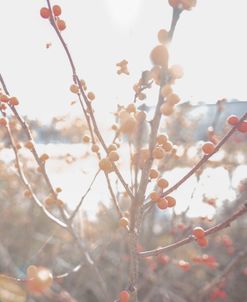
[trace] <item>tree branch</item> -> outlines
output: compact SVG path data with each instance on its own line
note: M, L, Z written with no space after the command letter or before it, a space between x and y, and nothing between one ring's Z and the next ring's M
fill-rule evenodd
M162 247L152 250L141 252L137 254L142 257L156 256L162 253L173 250L179 247L189 243L196 240L196 238L192 235L189 236L181 240L167 246ZM242 207L228 218L224 221L210 228L205 231L205 236L207 236L215 233L220 231L221 230L230 226L233 221L237 219L241 216L247 213L247 201L245 201Z

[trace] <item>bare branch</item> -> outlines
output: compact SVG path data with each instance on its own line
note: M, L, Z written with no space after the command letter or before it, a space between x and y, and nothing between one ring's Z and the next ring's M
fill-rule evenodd
M192 235L191 235L187 237L170 245L152 250L141 252L137 254L142 257L156 256L162 253L172 250L196 240L196 238ZM245 201L243 206L226 220L210 228L205 231L205 236L207 236L215 233L220 231L221 230L230 226L233 221L237 219L241 216L247 213L247 201Z
M62 36L55 23L51 7L50 0L47 0L47 2L51 15L50 21L52 26L54 29L66 53L69 60L70 65L72 69L73 77L74 82L78 85L80 92L87 107L87 111L90 116L91 120L94 130L94 132L96 135L103 148L108 155L108 150L107 146L101 134L94 116L92 107L90 102L87 97L77 74L74 62L73 61L72 57L67 45L64 40ZM117 176L128 194L133 201L134 197L128 185L125 181L119 170L116 165L112 163L113 168ZM82 100L80 100L81 106L82 104Z
M94 177L85 193L84 194L81 198L81 200L80 201L71 215L69 219L71 223L78 212L84 200L92 188L93 185L96 179L99 174L100 170L98 170L94 176Z
M164 192L162 194L161 192L161 197L164 197L168 195L177 189L187 180L204 164L208 161L208 159L216 153L227 141L233 134L241 123L243 121L247 118L247 112L239 119L239 123L238 123L230 129L228 133L223 137L215 147L215 149L213 153L205 155L203 157L190 171L175 184ZM146 209L152 206L153 202L149 201L144 205L144 209Z
M35 193L33 191L30 184L29 183L26 178L21 166L17 148L16 147L14 141L9 125L6 125L6 128L9 139L13 150L15 155L16 166L21 180L27 191L30 192L30 196L35 203L35 204L39 206L42 211L48 218L61 227L66 228L67 228L67 225L49 212L43 204L37 197Z

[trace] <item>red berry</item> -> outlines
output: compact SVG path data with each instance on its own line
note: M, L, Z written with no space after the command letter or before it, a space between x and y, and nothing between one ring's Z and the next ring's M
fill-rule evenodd
M58 5L54 5L52 9L55 16L60 16L62 12L61 7Z
M40 10L40 14L42 18L48 19L50 16L50 12L48 8L44 7L43 6Z
M129 300L129 295L128 291L124 290L122 290L119 294L119 302L128 302Z
M239 129L237 130L243 133L246 133L247 131L247 120L240 123L242 124L239 125L237 129Z
M6 126L7 124L7 119L5 118L0 118L0 126Z
M205 236L205 232L203 228L201 227L195 227L192 232L194 236L198 239L199 238L203 238Z
M162 198L158 200L157 205L159 209L163 210L167 208L168 206L167 200L164 198Z
M239 121L239 118L235 115L230 115L227 119L228 124L233 125L231 126L235 126Z
M65 21L64 21L60 19L58 20L57 21L57 26L60 31L62 31L66 28L66 24Z
M206 154L210 154L214 152L215 151L215 147L213 143L211 142L205 142L202 147L202 151Z
M180 3L180 1L178 0L168 0L168 1L171 7L172 5L173 8L178 6Z
M203 238L197 238L197 242L199 246L203 247L207 247L208 245L208 241L206 237L201 237Z

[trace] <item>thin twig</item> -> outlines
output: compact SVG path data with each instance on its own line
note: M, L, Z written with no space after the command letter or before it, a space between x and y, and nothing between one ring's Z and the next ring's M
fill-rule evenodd
M92 188L93 185L96 179L99 174L100 170L98 170L94 176L94 177L91 182L88 188L81 198L80 202L78 204L75 209L72 213L69 219L71 223L78 212L84 200Z
M232 127L229 131L218 143L215 147L215 149L213 153L205 155L202 158L191 170L176 183L171 187L162 193L161 192L161 197L164 197L168 195L177 189L187 180L204 164L208 161L208 159L216 153L227 141L233 134L241 123L243 121L247 118L247 112L239 119L239 123ZM145 209L150 208L148 207L152 206L153 202L149 201L144 206Z
M110 193L114 206L116 209L117 213L120 219L121 218L123 217L123 214L121 210L116 197L113 190L110 180L109 176L106 172L105 175L107 181L108 189Z
M61 227L66 228L67 228L67 225L48 211L46 208L38 198L34 192L33 191L29 182L28 182L24 173L21 166L17 148L14 142L14 139L8 124L6 127L7 132L10 142L11 145L15 155L15 160L18 173L23 184L28 192L30 192L30 196L35 203L35 204L39 206L42 211L48 218Z
M87 107L87 111L90 116L91 120L94 130L94 132L96 135L103 148L108 155L109 152L107 146L101 134L93 112L92 106L86 95L79 78L76 71L75 65L73 61L72 57L67 45L64 40L60 32L57 27L54 19L50 2L50 0L46 0L51 14L50 21L50 22L56 33L67 55L72 70L73 76L73 81L78 85L80 92ZM128 194L133 201L134 197L128 185L125 181L122 175L117 167L113 162L112 165L113 169ZM82 106L82 102L80 101L80 102Z
M181 240L167 246L162 247L152 250L141 252L137 254L142 257L156 256L162 253L172 250L196 240L196 238L192 235L189 236ZM247 201L245 201L242 207L227 219L224 221L210 228L205 231L205 236L207 236L215 233L220 231L221 230L230 226L233 221L237 219L241 216L247 213Z

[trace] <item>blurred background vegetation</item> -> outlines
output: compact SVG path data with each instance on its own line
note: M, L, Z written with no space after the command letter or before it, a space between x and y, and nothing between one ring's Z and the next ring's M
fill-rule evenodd
M56 277L52 287L46 294L37 296L28 295L28 301L80 301L95 302L100 301L101 293L90 271L81 260L81 256L68 232L51 223L40 210L25 194L14 166L14 162L5 131L1 127L0 132L1 143L0 153L0 273L24 279L27 267L32 264L48 267ZM228 228L210 237L208 247L203 249L192 243L164 255L142 259L141 264L140 291L140 301L169 302L197 302L199 292L216 277L220 276L231 260L246 248L247 236L247 217L241 217ZM207 228L229 217L247 198L247 179L246 173L238 177L239 183L233 186L232 177L236 168L240 166L247 171L247 134L236 133L224 146L220 157L210 161L205 165L212 168L211 173L218 167L222 167L228 171L229 181L229 191L234 191L234 197L230 201L226 190L226 199L219 201L203 192L203 202L213 209L214 215L205 216L188 215L189 207L179 211L173 210L163 212L153 207L146 217L143 227L139 249L144 250L167 245L190 234L194 226L200 225ZM177 146L177 157L170 156L160 163L159 169L161 174L165 171L170 174L175 167L191 167L201 157L196 146L203 140L222 138L229 128L224 121L229 114L241 115L247 108L246 102L220 100L216 105L193 105L186 103L179 105L175 114L164 122L162 128ZM83 207L79 212L74 222L74 226L84 246L91 251L107 285L112 302L117 296L119 291L126 287L128 260L126 232L118 226L118 218L110 203L99 197L96 202L95 214L93 218ZM58 161L61 168L72 163L82 164L93 155L89 148L80 146L83 137L87 130L85 122L79 118L72 120L65 116L53 119L49 125L42 125L36 120L26 120L32 130L36 143L41 145L54 144L54 154L49 154L51 161ZM247 255L235 263L235 265L225 280L209 291L205 301L245 302L247 295ZM31 159L24 151L21 155L24 170L40 199L44 200L48 193L46 186ZM24 136L17 121L14 119L9 123L16 139L22 143ZM122 209L127 211L129 202L124 193L120 189L117 195ZM60 144L69 151L72 144L76 144L76 153L63 152L59 155ZM196 174L197 184L199 184L203 169ZM57 209L49 208L55 215L59 216ZM71 212L71 205L66 202L65 207ZM66 184L70 187L71 178Z

